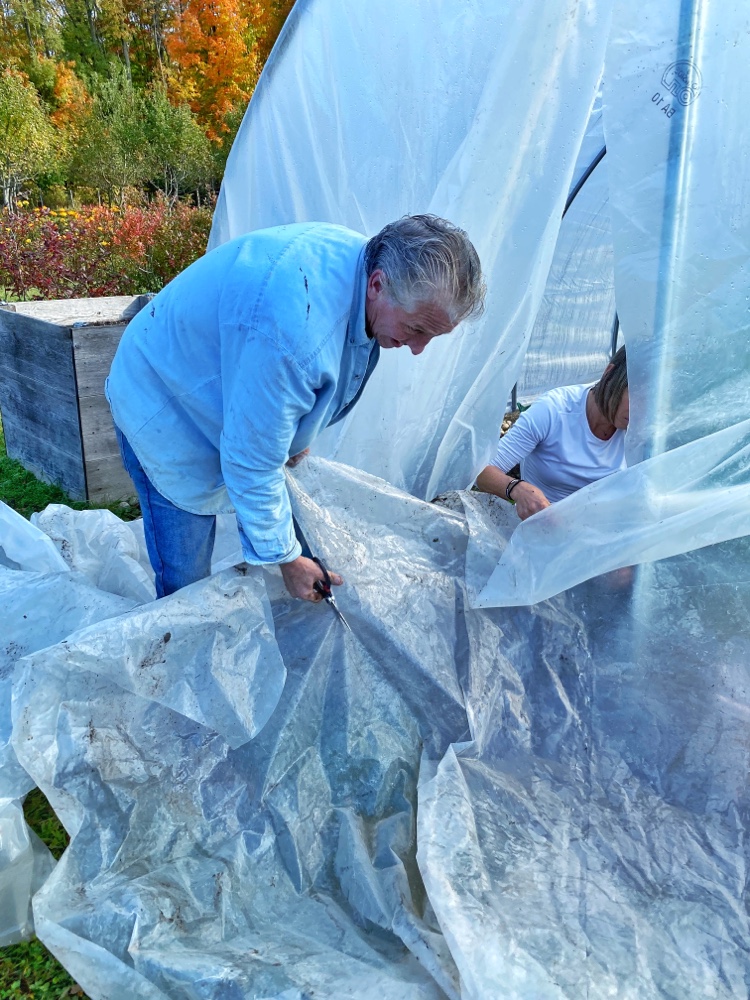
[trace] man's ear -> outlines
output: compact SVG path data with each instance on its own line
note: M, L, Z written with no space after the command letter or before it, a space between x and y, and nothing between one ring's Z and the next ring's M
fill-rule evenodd
M368 278L366 293L368 300L372 301L378 298L384 291L386 287L386 282L384 272L380 269L375 269Z

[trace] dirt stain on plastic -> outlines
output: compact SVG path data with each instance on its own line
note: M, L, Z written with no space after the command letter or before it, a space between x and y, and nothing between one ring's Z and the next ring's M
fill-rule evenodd
M146 669L159 663L164 662L164 649L171 639L171 632L166 632L163 637L154 642L151 649L139 664L139 669Z

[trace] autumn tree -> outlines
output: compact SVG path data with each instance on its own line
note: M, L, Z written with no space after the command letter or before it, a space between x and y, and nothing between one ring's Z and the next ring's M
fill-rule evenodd
M146 116L145 127L150 169L149 182L161 187L168 200L173 204L182 192L193 190L211 180L212 162L210 145L205 133L201 130L187 105L172 105L163 87L155 87L146 99Z
M19 186L32 180L43 196L54 186L65 184L72 199L74 187L91 186L119 200L128 186L160 187L171 201L220 177L230 147L266 57L292 5L292 0L0 0L0 70L12 73L3 79L3 198L12 201Z
M258 59L263 66L294 4L294 0L249 0L249 7L250 17L254 26Z
M29 64L39 57L52 58L60 45L58 12L52 0L0 0L0 51L5 65L26 70Z
M225 118L237 105L247 103L260 69L256 48L256 38L248 7L240 0L188 0L176 19L174 32L167 38L167 49L171 62L169 84L171 93L176 100L186 102L192 109L209 138L217 142L225 128Z
M92 100L85 84L75 72L75 64L71 62L57 62L55 66L55 72L50 105L52 124L58 129L68 132L72 138L76 138L80 133L91 106Z
M55 133L35 89L21 73L11 69L7 69L0 73L0 185L5 206L13 209L20 189L24 182L53 164L55 159Z
M99 87L82 127L76 146L71 166L79 182L105 192L109 201L114 198L123 204L126 189L143 183L148 176L148 151L146 127L146 106L143 96L128 81L124 72L120 71Z

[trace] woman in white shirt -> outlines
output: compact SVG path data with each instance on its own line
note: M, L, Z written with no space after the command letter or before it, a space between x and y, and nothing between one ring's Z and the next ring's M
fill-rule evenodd
M560 387L547 392L531 405L500 440L496 456L476 479L479 490L514 500L519 517L523 520L588 484L625 468L624 441L629 419L629 400L625 346L617 351L598 382L593 385ZM507 473L520 462L521 478L515 478Z

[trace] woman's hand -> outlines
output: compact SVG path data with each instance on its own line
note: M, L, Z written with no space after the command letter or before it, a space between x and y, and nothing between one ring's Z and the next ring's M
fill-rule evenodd
M551 505L542 491L528 482L522 480L512 489L512 498L520 519L524 520ZM478 489L507 499L505 492L508 485L513 481L511 477L494 466L488 465L477 478L476 483Z
M522 481L512 489L512 498L515 504L519 519L524 520L536 513L550 506L550 503L542 491L528 482Z
M301 556L290 562L281 564L280 568L285 585L291 596L313 602L318 602L322 600L322 596L314 590L314 586L317 581L323 582L324 575L320 567L311 559ZM332 585L339 586L344 582L340 575L328 571Z

